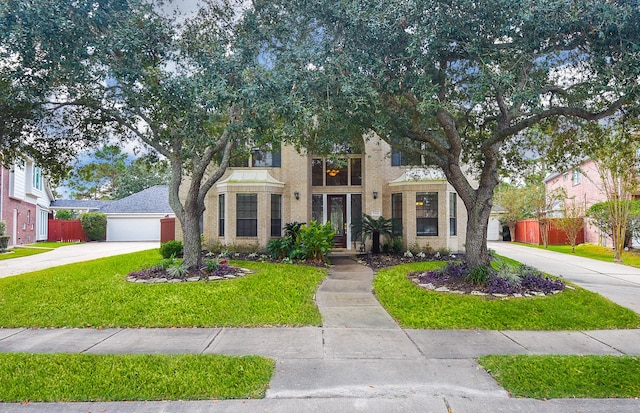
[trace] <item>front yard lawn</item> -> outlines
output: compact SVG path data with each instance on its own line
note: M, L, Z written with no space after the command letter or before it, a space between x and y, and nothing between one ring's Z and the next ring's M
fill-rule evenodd
M629 356L602 356L520 355L501 355L479 357L479 363L508 391L514 396L543 399L556 398L640 398L640 358Z
M500 330L581 330L638 328L640 324L640 316L632 311L615 304L599 295L575 286L575 290L568 289L561 293L544 297L526 298L492 299L476 296L428 291L418 287L407 278L407 273L434 269L443 266L444 262L425 262L395 266L381 270L377 274L374 280L374 291L379 301L403 328L432 329L477 329Z
M124 281L129 272L159 263L160 259L157 249L47 269L22 275L0 279L0 327L214 327L301 326L321 324L321 317L313 298L318 285L326 275L326 270L312 267L294 265L246 262L232 263L255 271L255 274L232 280L166 284L137 284Z
M236 357L213 355L113 355L0 353L0 401L7 402L119 401L144 400L189 400L247 398L263 398L275 366L274 361L265 357L253 356Z

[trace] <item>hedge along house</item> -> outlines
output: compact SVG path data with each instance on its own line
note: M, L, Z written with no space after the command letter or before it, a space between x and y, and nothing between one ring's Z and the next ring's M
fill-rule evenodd
M445 249L458 252L464 249L467 217L465 209L452 186L447 182L442 173L431 168L410 165L421 165L419 157L393 151L388 144L374 137L363 142L364 150L344 150L331 159L298 153L294 148L286 145L270 151L254 150L247 159L235 160L208 195L203 220L203 235L207 244L250 245L264 248L271 239L282 237L285 223L316 221L320 223L330 222L336 233L334 240L336 249L359 251L361 245L352 235L351 225L365 213L375 218L382 216L393 220L394 234L401 238L405 247L418 245L422 248Z

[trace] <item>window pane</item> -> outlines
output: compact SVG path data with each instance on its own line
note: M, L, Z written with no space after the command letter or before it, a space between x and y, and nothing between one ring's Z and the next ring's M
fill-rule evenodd
M323 223L323 195L319 194L313 194L312 197L312 220L313 220L319 223Z
M394 236L398 236L402 235L402 193L392 194L392 233Z
M281 152L280 147L273 150L256 150L252 151L252 167L281 167Z
M237 226L236 231L237 236L243 236L250 237L257 236L257 194L236 194L236 201L237 217L236 222Z
M220 194L218 197L219 206L218 210L219 226L219 236L224 236L225 234L225 194Z
M457 193L450 193L449 214L450 236L457 236Z
M348 185L348 165L346 160L339 162L335 162L327 160L326 163L326 186L344 186Z
M438 236L438 192L429 192L427 193L416 193L416 216L417 236Z
M312 186L324 186L323 176L324 178L323 163L323 159L312 159Z
M358 158L352 158L350 161L351 165L351 169L350 173L351 177L351 185L358 186L362 185L362 159Z
M277 194L271 194L271 236L276 237L280 237L282 234L282 196Z
M362 194L351 194L351 222L352 226L357 228L361 226L362 216ZM352 241L360 241L362 237L361 236L357 238L353 237Z
M421 155L417 153L409 152L404 152L393 149L391 158L392 162L392 166L419 166L423 164Z

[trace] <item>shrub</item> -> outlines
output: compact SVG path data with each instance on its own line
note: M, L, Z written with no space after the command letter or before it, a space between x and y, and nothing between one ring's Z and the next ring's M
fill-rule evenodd
M475 285L487 285L489 278L491 274L491 268L485 265L481 265L470 270L466 278L467 281Z
M300 249L304 258L321 263L325 263L325 255L333 246L333 238L335 233L331 228L330 221L323 225L319 224L315 221L311 221L307 226L300 228L299 238L300 242Z
M71 220L76 219L76 215L75 211L71 210L57 210L55 214L55 219L60 220Z
M562 281L558 280L553 280L547 277L543 277L542 275L529 275L523 279L521 283L522 287L532 291L540 291L548 294L554 291L561 291L565 289L565 285Z
M183 242L175 240L171 240L166 242L161 245L160 249L160 253L164 259L168 259L174 257L174 258L182 255L183 251Z
M0 220L0 236L5 235L6 231L6 222L4 220Z
M87 238L91 241L99 241L104 240L106 235L106 231L107 219L105 213L95 212L89 212L81 215L81 224Z

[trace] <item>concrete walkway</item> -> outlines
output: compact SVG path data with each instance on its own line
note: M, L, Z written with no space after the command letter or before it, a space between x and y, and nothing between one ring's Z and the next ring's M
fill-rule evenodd
M70 245L58 248L40 254L10 259L0 260L0 278L36 271L52 267L128 253L146 250L160 247L160 242L90 242L74 245Z
M323 327L238 329L229 328L177 329L0 329L0 351L106 353L258 354L276 358L276 371L264 400L168 402L0 404L0 412L40 413L79 412L281 412L440 412L444 413L491 412L639 412L640 401L624 399L591 400L580 399L543 401L511 398L473 359L484 354L640 354L640 330L561 332L448 330L402 330L378 303L371 291L372 271L345 257L334 258L330 274L317 291L316 300L323 318Z

